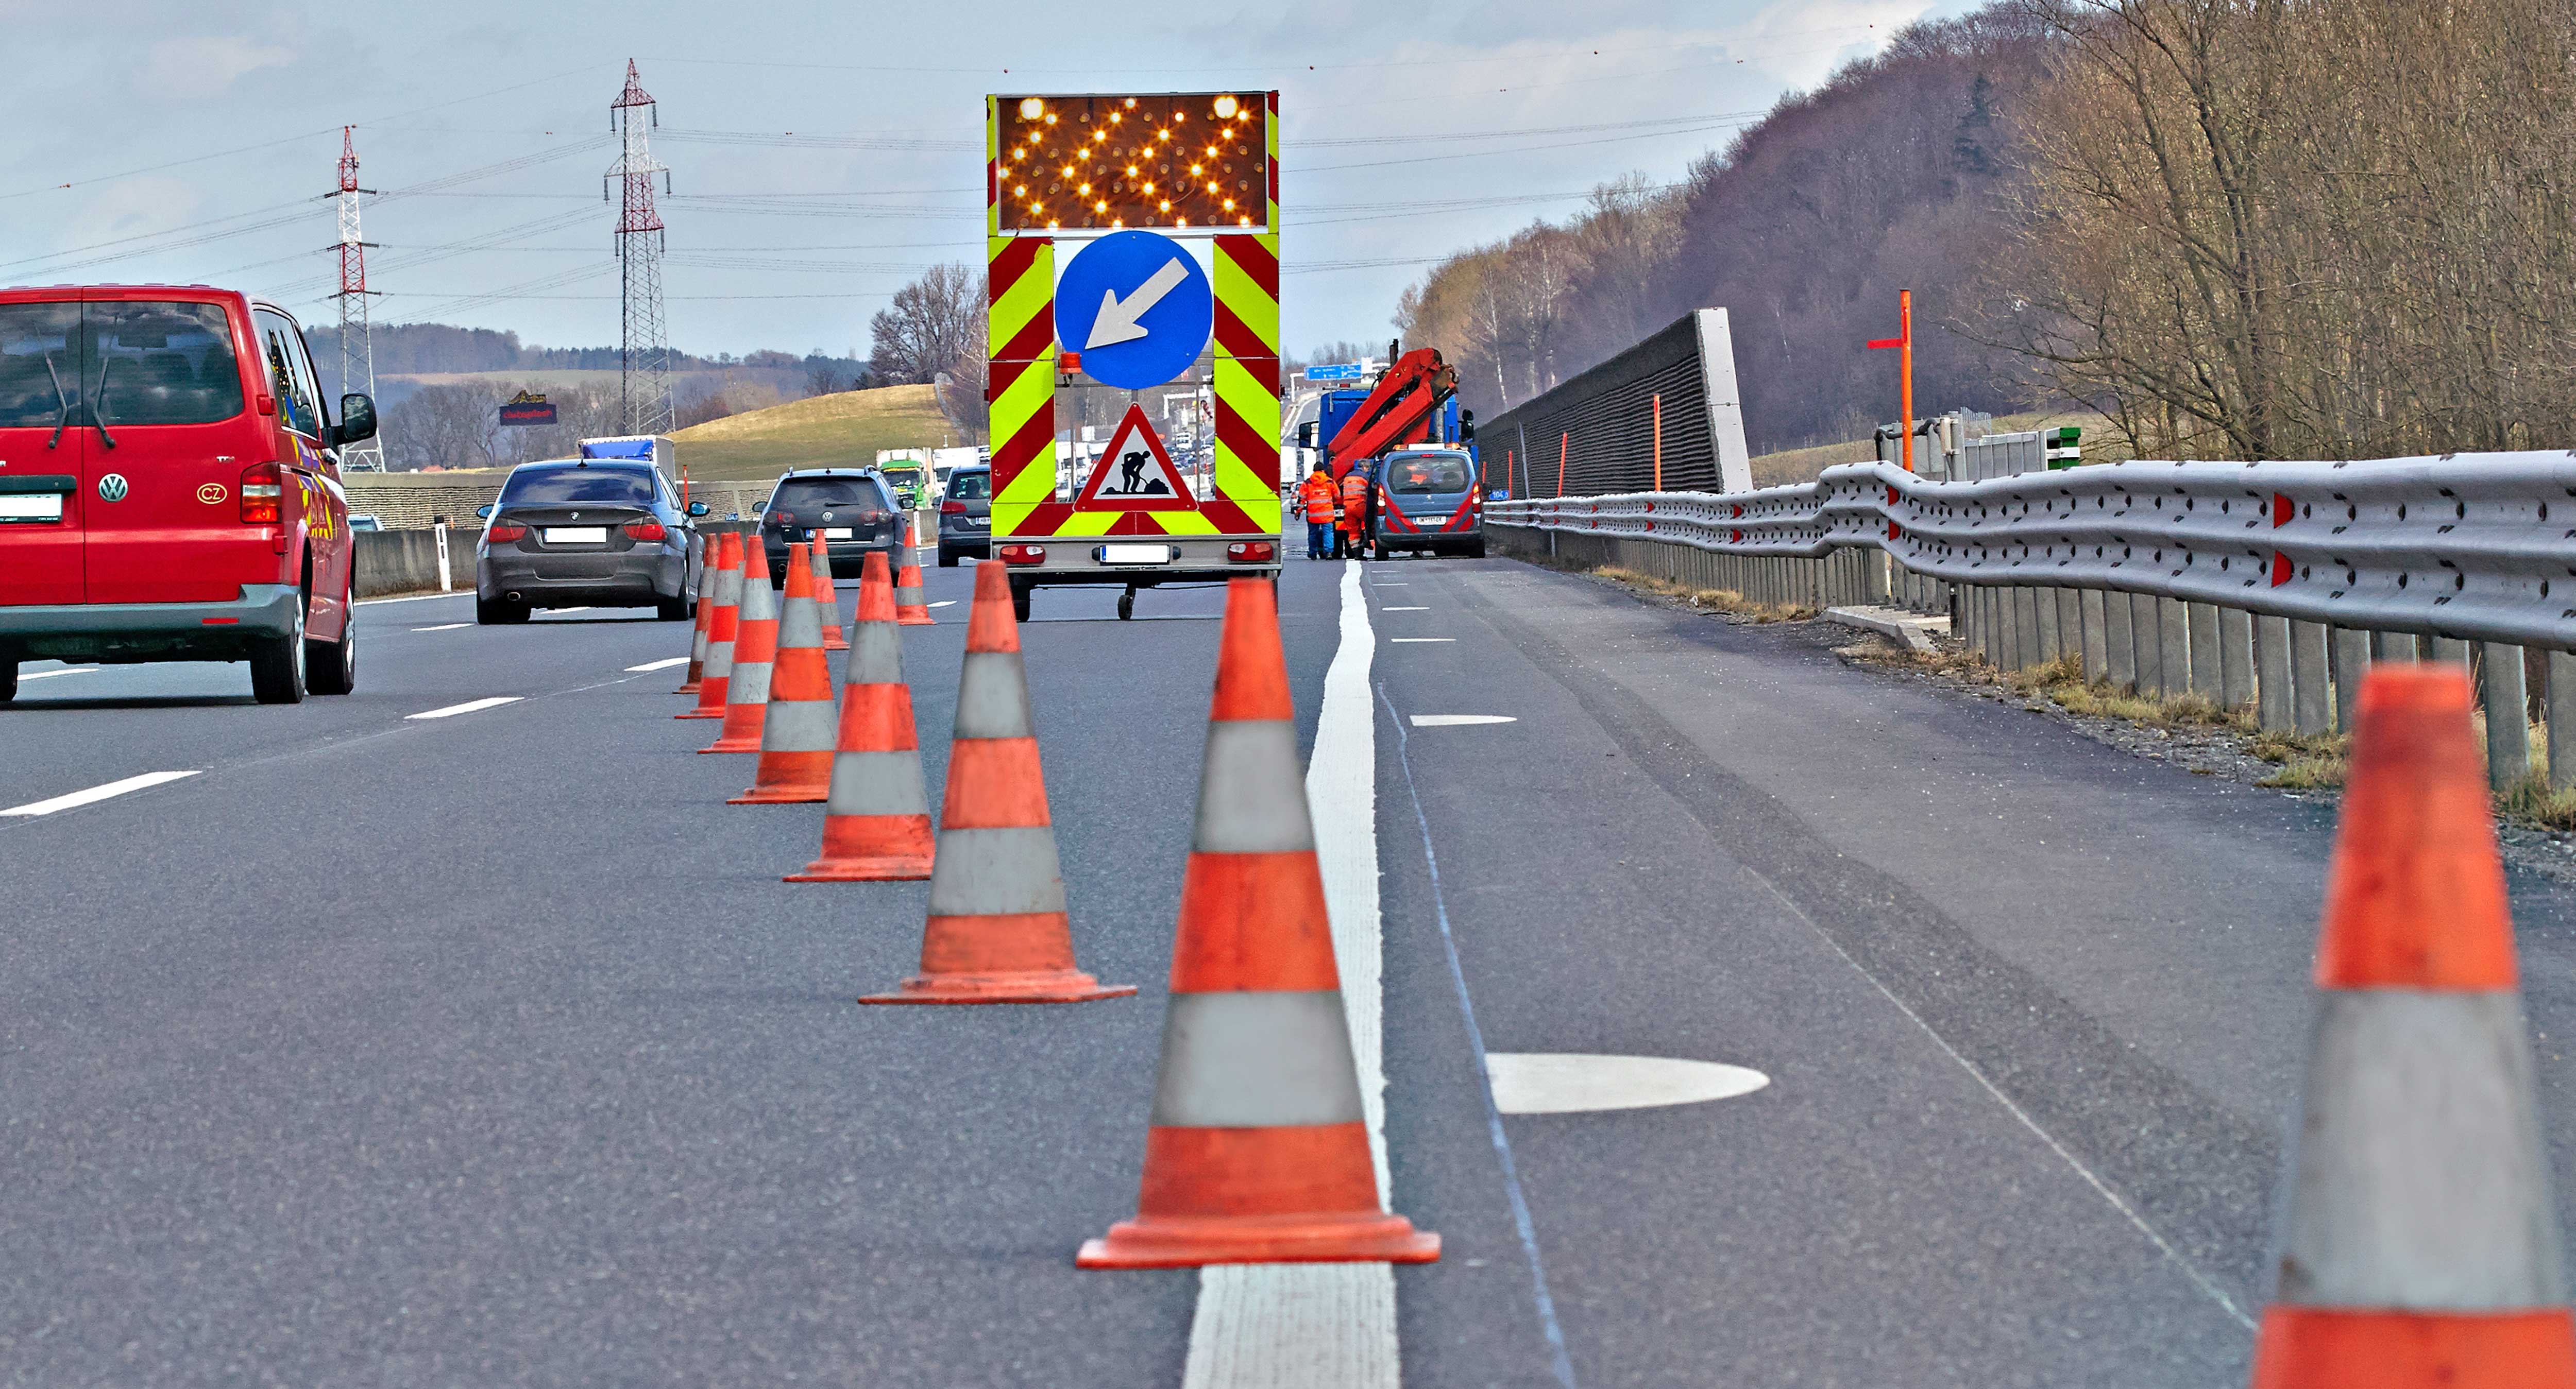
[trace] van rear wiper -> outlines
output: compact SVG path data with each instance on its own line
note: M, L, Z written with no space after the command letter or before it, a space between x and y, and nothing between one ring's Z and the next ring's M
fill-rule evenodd
M60 410L57 423L49 439L47 447L51 450L57 447L71 417L72 405L64 390L50 353L45 353L44 359L60 404Z
M104 422L104 416L107 399L108 374L117 358L111 356L103 363L92 409L92 421L103 443L110 449L117 448L117 442L109 432Z

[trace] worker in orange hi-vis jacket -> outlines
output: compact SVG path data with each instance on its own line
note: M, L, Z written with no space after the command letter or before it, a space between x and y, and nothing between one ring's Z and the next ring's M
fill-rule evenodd
M1337 490L1326 466L1320 460L1299 488L1308 530L1307 554L1310 560L1335 558L1337 551L1335 541L1338 506Z
M1340 485L1342 511L1343 553L1346 558L1359 558L1366 545L1365 524L1366 505L1370 483L1365 463L1354 465L1344 476Z

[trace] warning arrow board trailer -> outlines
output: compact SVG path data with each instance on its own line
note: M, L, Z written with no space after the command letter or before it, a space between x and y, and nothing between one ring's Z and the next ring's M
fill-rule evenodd
M1281 511L1278 487L1280 414L1277 93L1199 93L988 96L988 406L992 452L992 553L1010 569L1024 616L1032 589L1063 584L1120 584L1130 589L1278 572ZM1214 421L1205 482L1194 487L1140 407L1142 396L1180 380L1207 389ZM1125 407L1120 424L1090 474L1058 479L1058 393L1085 392L1098 404Z

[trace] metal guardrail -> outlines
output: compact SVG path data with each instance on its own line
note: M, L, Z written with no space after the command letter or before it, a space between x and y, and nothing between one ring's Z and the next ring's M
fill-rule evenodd
M1817 558L1841 549L1875 547L1911 573L1955 584L2117 590L2347 628L2576 650L2576 452L2516 452L2349 462L2118 462L1972 482L1924 482L1889 464L1856 464L1827 469L1815 483L1729 494L1666 492L1487 503L1487 523L1659 541L1726 555Z

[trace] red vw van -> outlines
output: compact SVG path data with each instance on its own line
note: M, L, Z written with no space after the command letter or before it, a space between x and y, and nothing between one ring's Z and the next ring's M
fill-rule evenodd
M374 404L365 394L343 395L336 424L327 413L301 328L282 308L207 286L0 288L0 702L15 697L18 662L41 658L107 663L177 660L248 661L257 700L283 704L354 688L353 548L334 450L375 434Z

